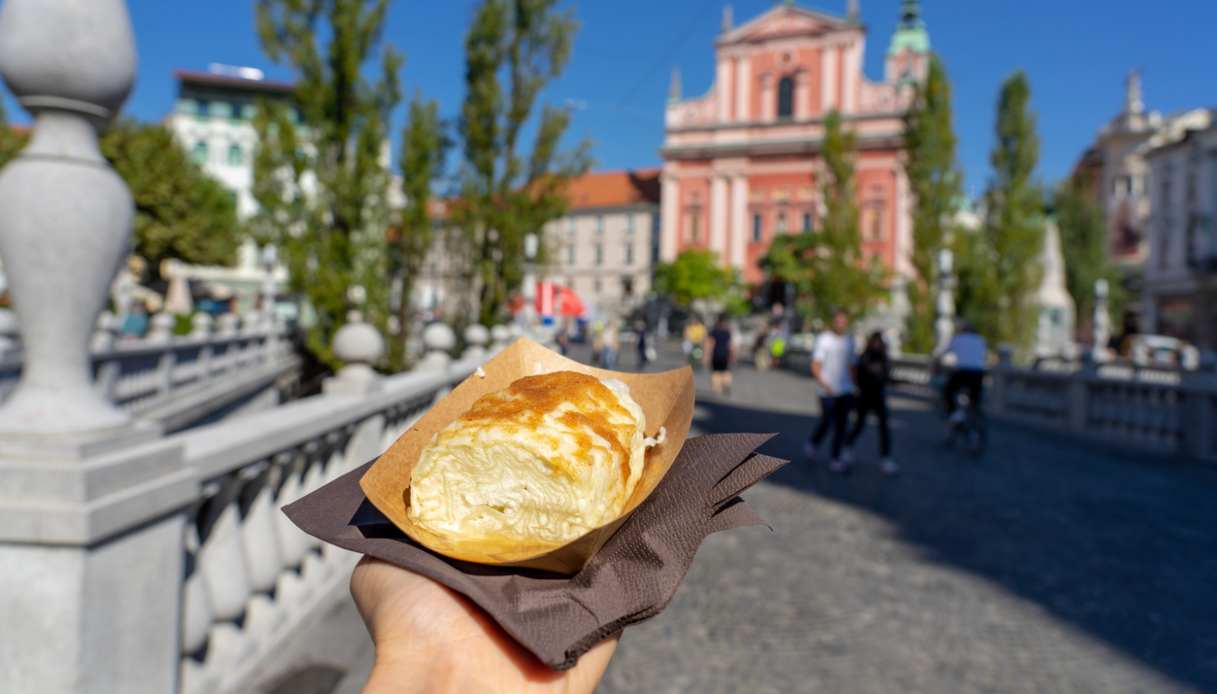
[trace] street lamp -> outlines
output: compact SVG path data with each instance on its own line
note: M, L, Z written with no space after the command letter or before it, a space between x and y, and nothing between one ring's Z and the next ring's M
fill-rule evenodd
M263 305L264 319L268 330L272 329L274 325L276 292L275 269L277 262L277 248L272 244L268 243L263 247L260 258L265 274L263 280Z
M523 314L526 325L532 326L535 316L535 293L536 289L535 262L539 245L538 234L529 232L525 237L524 241L525 263L525 273L523 281L523 289L524 303Z

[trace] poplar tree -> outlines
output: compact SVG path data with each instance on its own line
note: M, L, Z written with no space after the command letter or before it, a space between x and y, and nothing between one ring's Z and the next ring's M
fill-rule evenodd
M995 130L996 142L991 153L992 179L985 196L986 216L979 238L968 241L973 246L960 253L961 283L965 284L965 301L961 313L979 328L995 345L1006 344L1025 351L1033 337L1038 319L1036 296L1042 276L1041 259L1044 231L1042 192L1033 179L1040 149L1034 117L1030 110L1030 87L1025 73L1018 71L1004 82L998 99Z
M387 322L386 239L390 216L387 197L390 180L387 158L388 118L400 99L399 71L404 58L392 47L379 48L389 0L257 0L257 29L265 53L273 60L294 69L297 80L293 103L263 101L254 122L260 142L255 161L254 191L261 208L255 225L262 239L278 243L290 272L291 288L305 298L315 318L308 332L308 349L332 366L337 364L330 348L332 337L345 320L348 288L358 284L368 291L363 314L384 331Z
M885 274L877 261L863 259L859 226L859 212L856 200L853 154L856 148L856 139L853 133L844 130L840 115L834 111L825 119L825 136L822 148L823 173L820 191L824 206L824 216L816 230L775 237L760 264L772 279L793 284L796 289L796 307L803 316L816 319L827 324L836 310L843 310L855 319L865 316L884 292Z
M950 242L952 218L962 191L956 156L956 137L953 130L950 86L944 67L937 56L932 56L924 82L917 85L913 103L905 118L906 161L905 168L913 199L913 245L910 259L914 274L905 286L911 310L906 323L906 349L926 354L935 348L935 291L939 278L937 255Z
M439 115L437 101L423 98L417 91L409 104L407 120L402 132L400 163L402 175L401 191L406 201L397 222L390 249L390 273L399 288L396 309L398 334L390 343L389 356L391 369L398 370L405 368L405 346L415 321L412 299L415 278L419 275L435 238L434 223L430 211L433 187L442 174L444 158L448 143L444 124Z
M1122 297L1118 296L1120 285L1118 273L1106 256L1106 227L1102 211L1084 180L1075 175L1061 182L1054 192L1053 207L1059 231L1065 268L1065 284L1075 304L1078 329L1081 335L1088 335L1092 327L1095 304L1094 286L1098 279L1107 279L1109 288L1109 315L1118 316Z
M587 142L565 152L559 144L570 123L569 111L548 105L536 112L541 90L561 73L569 58L576 24L571 13L556 11L557 0L482 0L466 37L466 91L459 126L463 150L460 202L454 209L453 223L464 235L466 287L476 288L478 321L488 326L496 322L510 293L518 288L524 276L524 246L527 233L541 234L543 225L566 212L565 187L571 177L584 173L590 165ZM526 130L531 134L531 150L522 153ZM547 247L541 238L538 248Z

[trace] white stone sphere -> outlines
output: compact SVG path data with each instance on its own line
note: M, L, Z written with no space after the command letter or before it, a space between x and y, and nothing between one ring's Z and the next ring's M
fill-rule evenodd
M434 351L445 352L452 350L456 343L456 338L454 333L450 327L441 322L433 322L425 327L422 334L422 340L425 347L426 351L430 352Z
M491 328L490 332L493 339L496 343L505 343L510 337L510 331L504 325L496 325Z
M384 355L384 339L374 327L366 323L348 323L338 330L333 339L333 351L340 360L347 364L374 364Z
M465 329L464 334L466 343L472 346L485 346L489 340L490 334L486 327L480 324L472 324Z

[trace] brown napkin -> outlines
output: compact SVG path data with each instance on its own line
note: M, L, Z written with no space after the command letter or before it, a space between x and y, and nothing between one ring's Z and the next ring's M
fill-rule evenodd
M496 567L457 561L434 553L413 542L368 503L357 482L371 463L348 473L282 509L305 532L342 548L376 557L428 577L470 598L540 661L557 670L569 669L590 647L630 625L656 615L667 605L686 573L701 542L708 534L735 527L766 523L737 495L787 462L753 452L772 434L721 434L687 439L670 471L652 494L575 576L564 576L526 569Z

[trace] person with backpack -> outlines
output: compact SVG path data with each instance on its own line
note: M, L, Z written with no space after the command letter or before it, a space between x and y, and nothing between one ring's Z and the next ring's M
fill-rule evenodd
M886 398L886 386L890 378L890 365L886 343L880 331L874 331L868 338L865 348L857 360L855 367L856 382L858 387L858 396L855 422L846 442L847 450L852 450L854 443L863 431L869 414L874 412L879 427L880 469L884 474L890 476L898 474L900 468L891 457L891 441Z

